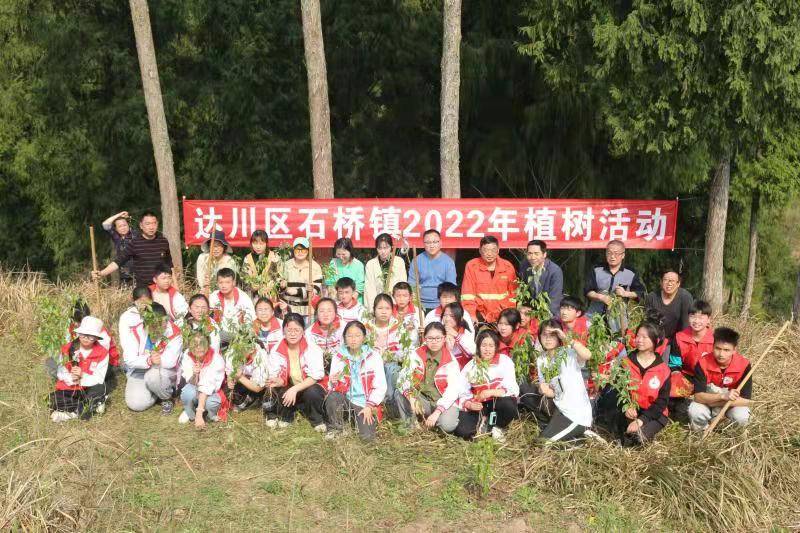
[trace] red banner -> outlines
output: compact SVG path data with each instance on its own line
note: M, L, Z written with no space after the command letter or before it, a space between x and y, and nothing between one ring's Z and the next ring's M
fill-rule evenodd
M497 237L503 248L524 248L530 239L542 239L552 248L603 248L610 239L621 239L630 248L674 249L678 206L676 200L596 200L534 199L404 199L339 199L325 200L303 199L257 200L183 200L183 210L186 245L198 245L208 239L212 228L223 231L232 246L248 247L251 233L258 229L267 231L271 247L304 235L312 239L314 246L331 247L338 237L351 237L356 248L373 248L375 237L383 232L398 236L402 233L411 246L422 247L422 234L427 228L440 230L444 248L476 248L481 237L491 235Z

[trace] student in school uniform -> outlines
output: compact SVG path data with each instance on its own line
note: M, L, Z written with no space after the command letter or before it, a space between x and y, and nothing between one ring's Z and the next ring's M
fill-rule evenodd
M671 345L671 352L669 356L669 365L672 371L671 380L670 405L670 414L673 419L683 422L688 421L688 407L690 403L689 397L693 394L694 390L692 382L695 367L701 357L713 353L714 339L711 324L711 306L703 300L695 300L690 306L688 312L688 326L677 332Z
M230 341L232 326L236 323L250 322L255 319L255 309L251 298L246 292L236 287L236 274L233 270L226 268L217 271L217 285L218 289L211 293L208 301L220 327L221 342L223 350Z
M402 324L393 314L394 302L389 294L379 293L373 300L373 318L365 324L369 341L384 361L385 378L390 392L386 400L387 405L394 413L395 405L395 394L397 382L397 378L403 359L411 347L405 349L401 346Z
M329 366L332 355L339 350L343 343L343 331L346 323L340 319L337 313L337 307L335 301L327 297L319 300L314 313L314 321L306 330L305 337L308 342L320 348L323 354L324 360L324 365Z
M359 435L363 440L370 441L375 439L378 422L382 419L381 404L385 398L387 387L383 365L383 360L378 352L370 348L366 343L367 330L360 321L352 321L345 326L344 331L345 344L334 354L329 371L328 393L325 402L328 423L325 438L329 440L334 439L340 435L346 419L356 425Z
M277 408L275 413L266 412L266 425L270 428L286 428L292 423L298 410L307 418L316 432L325 432L327 428L324 421L324 408L325 390L318 382L324 378L323 352L316 344L308 342L305 337L305 322L302 316L296 313L288 313L283 320L283 330L284 338L268 355L267 373L268 377L266 383L275 399Z
M184 318L188 311L188 303L184 297L173 285L172 268L164 264L160 264L156 267L153 277L153 281L149 287L151 291L153 301L160 303L166 310L168 315L179 326L181 326Z
M283 339L282 326L282 321L276 317L274 303L267 297L260 297L255 304L256 318L253 322L254 331L264 345L266 351L270 351Z
M441 322L441 317L446 305L456 302L460 303L460 289L454 283L444 282L438 286L437 290L439 305L426 314L423 324L423 328L432 322ZM475 332L474 320L466 309L462 306L463 312L463 318L468 325L471 331Z
M419 343L418 341L421 332L420 311L414 305L412 301L412 289L409 283L405 282L398 282L394 287L392 291L392 296L395 302L393 314L403 325L412 337L412 341L416 347Z
M437 427L446 433L453 433L458 425L460 409L457 402L466 388L459 364L451 355L445 344L446 331L440 322L433 322L424 329L424 344L412 354L409 366L402 370L398 379L398 389L401 394L397 401L400 417L408 429L417 428L416 417L423 418L426 429Z
M559 310L559 318L563 329L565 333L572 333L584 346L588 341L588 336L590 323L588 319L584 314L585 308L583 302L578 298L566 295L562 298Z
M698 431L705 430L712 418L716 416L727 402L732 401L731 406L726 412L726 417L738 426L746 426L750 420L750 407L752 395L752 380L748 380L742 387L741 391L737 390L745 376L751 372L751 362L737 351L740 334L729 328L716 328L713 334L714 343L712 353L702 356L696 364L693 378L694 390L694 400L689 406L688 412L691 429Z
M530 337L527 329L522 327L522 318L520 312L515 308L508 308L501 311L497 324L497 331L500 337L500 353L511 357L511 353L514 348L525 343Z
M209 337L210 347L219 353L220 345L219 325L211 312L208 298L201 292L190 297L188 304L188 311L184 322L184 326L188 326L193 330L199 330Z
M491 433L492 437L499 442L505 442L505 431L512 421L518 417L518 406L519 389L516 378L514 363L509 357L499 353L500 338L493 330L483 330L476 337L477 351L475 356L461 371L466 387L460 401L462 408L455 434L462 438L468 439L480 434Z
M127 379L125 391L125 403L131 411L144 411L153 406L157 401L161 402L162 415L170 415L173 410L173 395L177 382L179 362L182 354L182 337L180 329L169 319L163 306L157 303L151 303L152 313L162 320L156 331L148 331L142 318L141 311L126 318L124 322L120 319L120 341L127 372ZM134 318L138 316L138 322L132 323Z
M61 352L62 363L57 366L57 378L55 390L50 396L51 420L55 422L62 422L77 418L88 419L96 412L101 413L105 410L101 408L106 400L105 376L109 362L108 351L100 343L103 326L102 320L88 315L75 330L77 338L63 346Z
M183 410L178 420L179 424L194 422L195 428L204 429L206 424L206 418L211 421L226 420L227 416L228 400L222 388L226 372L226 363L222 356L210 346L209 338L200 331L195 331L189 339L189 346L182 358L181 369L182 376L185 382L180 394Z
M356 282L349 277L341 277L335 282L335 286L337 306L337 314L344 323L348 323L352 321L361 321L365 320L365 308L359 301Z
M443 310L441 323L443 324L446 333L445 340L446 345L452 356L462 369L469 361L471 361L476 352L475 332L470 329L470 325L464 317L464 312L463 308L459 302L453 302L446 305Z

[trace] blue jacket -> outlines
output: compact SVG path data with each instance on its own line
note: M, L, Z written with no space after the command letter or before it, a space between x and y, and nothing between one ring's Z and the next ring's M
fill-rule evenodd
M528 282L532 298L536 297L541 293L547 293L550 299L550 310L554 317L559 317L559 312L560 304L563 297L563 273L560 267L549 259L545 259L544 270L540 278L538 287L535 286L531 266L526 258L521 264L519 269L518 276L521 280Z

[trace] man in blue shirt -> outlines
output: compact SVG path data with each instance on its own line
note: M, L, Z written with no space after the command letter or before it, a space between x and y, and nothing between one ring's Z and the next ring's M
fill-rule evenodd
M437 290L439 285L444 282L456 283L456 269L453 259L442 251L441 233L434 229L427 229L423 235L423 240L425 251L417 257L416 264L413 260L409 268L408 281L411 286L415 287L417 283L417 268L419 273L421 303L426 313L435 308L439 305Z

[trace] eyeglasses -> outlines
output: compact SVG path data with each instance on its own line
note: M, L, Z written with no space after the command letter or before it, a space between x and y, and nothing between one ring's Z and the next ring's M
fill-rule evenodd
M425 337L425 340L429 342L439 342L444 340L444 337L442 336L437 336L433 337L427 336L429 337Z
M606 256L611 257L620 257L625 255L625 252L617 252L607 251L606 254Z

